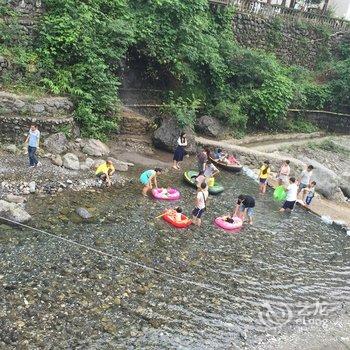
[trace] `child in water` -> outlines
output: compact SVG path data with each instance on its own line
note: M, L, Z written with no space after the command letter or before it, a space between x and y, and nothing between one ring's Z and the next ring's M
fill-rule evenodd
M306 206L310 206L311 203L313 198L314 198L315 192L316 182L314 181L312 181L303 191L304 202Z
M261 166L259 174L259 191L260 193L265 194L267 185L267 180L269 176L271 170L270 168L270 164L268 160L266 160L262 166Z
M169 209L168 212L169 213L168 215L172 217L175 222L181 222L182 220L182 208L180 207L178 207L174 209Z

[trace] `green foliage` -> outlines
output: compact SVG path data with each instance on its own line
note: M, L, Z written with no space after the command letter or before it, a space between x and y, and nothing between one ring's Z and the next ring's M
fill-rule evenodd
M182 128L188 127L193 128L195 123L196 113L200 106L200 101L195 98L189 99L190 98L185 99L181 97L179 97L176 99L171 98L168 105L164 109L165 112L176 118L178 122L179 127Z
M276 74L271 76L263 82L260 89L254 90L247 99L245 104L245 108L253 123L257 126L266 129L277 129L283 126L285 120L284 118L286 114L294 95L295 86L292 80L281 72L276 72Z
M299 118L292 119L288 121L286 129L287 130L291 132L302 133L312 133L317 131L318 130L317 126L309 121L306 120L301 117L297 117Z
M221 100L211 111L212 115L218 118L232 128L234 131L245 130L248 118L242 111L241 107L238 103L234 103L228 100Z
M141 1L115 0L46 0L44 14L39 25L38 36L35 43L28 43L25 35L21 35L16 14L0 0L0 53L10 58L15 67L15 75L3 76L1 80L19 87L36 85L53 94L70 95L76 107L75 116L84 134L100 138L116 128L119 102L117 97L120 73L126 56L133 55L133 59L145 58L145 75L159 81L167 76L168 90L174 91L169 98L167 111L176 117L180 125L193 127L197 112L210 113L224 121L229 127L238 132L250 127L278 130L286 127L286 114L289 107L316 109L329 106L336 96L340 106L349 102L350 90L350 66L347 58L331 67L329 75L333 80L328 84L315 82L315 77L308 71L295 68L288 69L281 64L273 54L258 50L244 49L234 41L232 26L233 7L223 6L211 11L208 0L163 0ZM279 45L282 38L283 21L276 17L271 24L269 41L272 49ZM315 28L327 39L330 33L323 28ZM306 128L302 121L295 121L296 128ZM303 50L307 50L307 40L301 40ZM13 83L18 72L24 78ZM330 53L326 45L320 46L325 48L325 57ZM344 47L343 54L348 55L349 49ZM309 26L301 22L300 27Z
M133 41L133 27L130 23L131 19L127 6L127 2L123 0L97 0L88 2L69 0L47 0L45 4L46 8L46 13L41 23L37 50L41 61L41 68L45 70L45 76L42 81L51 93L58 94L69 94L73 99L76 105L76 118L80 123L85 134L96 137L101 137L107 132L116 129L116 121L115 117L118 105L117 95L118 79L114 73L119 66L129 46Z
M316 151L320 149L326 151L338 154L350 155L350 151L346 148L345 148L340 145L336 144L333 140L329 139L326 139L320 143L314 142L310 142L308 143L308 147Z

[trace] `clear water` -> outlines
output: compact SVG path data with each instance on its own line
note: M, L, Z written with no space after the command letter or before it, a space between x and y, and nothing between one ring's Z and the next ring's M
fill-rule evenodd
M30 204L32 210L36 210L36 226L111 254L129 259L203 285L200 287L114 260L43 235L26 230L0 234L0 252L1 284L8 286L3 291L2 305L12 316L0 314L12 322L3 320L2 334L18 316L26 325L16 329L12 345L29 338L33 348L38 346L59 348L126 349L205 349L254 348L255 344L276 331L266 326L259 315L264 309L263 303L268 301L272 305L288 305L294 314L303 306L316 303L332 303L332 311L319 317L330 319L346 311L350 297L350 238L338 229L323 224L319 218L298 208L291 215L278 213L279 204L274 202L270 192L264 196L258 196L256 183L245 176L222 173L220 178L227 190L221 195L210 197L203 227L180 230L171 227L161 219L155 219L170 203L142 198L136 181L123 188L101 193L67 194L54 199L42 199ZM217 216L231 211L239 193L251 194L257 197L254 225L245 227L239 234L230 234L215 227L212 222ZM74 208L78 206L96 207L100 214L98 223L82 224L62 223L55 220L62 208ZM169 173L159 179L161 185L172 184L181 190L182 198L180 202L186 214L191 212L194 201L194 189L184 184L177 174ZM278 328L277 332L292 332L294 324L290 323ZM29 305L23 302L25 297Z

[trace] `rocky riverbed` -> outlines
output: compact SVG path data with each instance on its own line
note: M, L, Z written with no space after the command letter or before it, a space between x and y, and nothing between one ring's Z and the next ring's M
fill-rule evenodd
M210 198L203 228L178 231L156 217L170 204L142 198L138 184L130 183L107 190L86 189L79 192L66 191L50 196L30 195L27 204L27 209L34 219L31 226L70 241L64 241L40 231L24 229L20 231L2 225L0 232L0 286L3 297L0 313L0 348L85 349L133 348L154 349L190 348L195 349L263 349L266 339L278 339L281 335L294 334L295 320L272 315L280 323L277 328L270 324L269 312L264 305L268 302L273 308L286 307L296 316L302 307L309 306L317 307L316 301L328 304L327 314L312 311L306 318L331 321L348 310L349 241L344 233L324 224L317 218L300 209L291 215L281 215L277 211L279 204L272 201L271 194L258 199L254 226L246 228L237 235L228 234L214 227L212 222L215 217L232 209L236 197L241 191L258 197L256 184L247 177L222 172L221 178L226 188L226 195ZM183 184L178 172L168 172L159 179L161 185L172 185L180 189L182 196L181 205L187 214L193 207L193 189ZM74 220L78 208L86 208L92 215L91 220ZM136 165L128 174L135 181L142 167ZM169 276L143 268L142 265L166 272ZM186 167L194 166L189 159ZM74 245L73 241L85 246Z

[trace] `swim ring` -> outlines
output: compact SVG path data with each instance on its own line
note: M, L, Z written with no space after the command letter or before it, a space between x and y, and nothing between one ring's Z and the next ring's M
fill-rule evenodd
M274 199L278 201L283 201L285 200L287 195L285 190L283 186L277 186L273 194Z
M233 217L234 222L232 223L227 222L226 220L221 217L219 217L215 219L215 224L219 227L225 229L223 230L231 231L235 231L239 230L242 226L243 224L242 220L238 217Z
M181 217L182 220L180 221L176 221L175 218L174 214L176 213L173 209L172 211L168 211L168 213L164 215L163 214L163 219L167 222L171 224L173 226L177 228L185 228L191 225L192 222L186 215L182 214Z
M163 188L155 188L157 189L152 189L152 194L154 198L164 200L176 200L180 198L180 193L177 189L171 188L167 189Z

